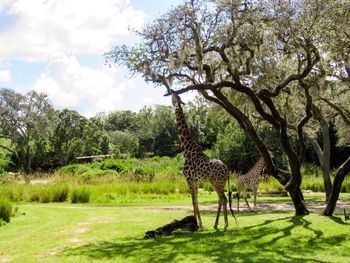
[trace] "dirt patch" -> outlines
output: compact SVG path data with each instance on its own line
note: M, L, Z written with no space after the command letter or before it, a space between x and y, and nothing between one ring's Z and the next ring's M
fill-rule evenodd
M69 233L74 234L81 234L86 232L89 230L87 228L79 227L74 229Z
M41 205L41 207L61 208L66 209L92 209L115 210L121 208L136 208L158 210L185 210L192 211L192 205L167 205L169 206L161 205L162 206L154 205L142 205L128 206L124 205L116 206L95 206L65 205ZM295 211L294 207L292 203L257 203L257 211ZM310 211L315 212L321 212L325 208L326 204L323 202L307 202L306 206ZM344 208L345 209L350 212L350 201L337 201L336 212L343 212ZM106 223L110 222L110 219L106 218L95 217L90 219L84 224L87 225L93 223ZM200 211L217 211L217 204L212 204L210 205L200 205ZM240 211L244 212L249 211L246 205L243 203L240 207ZM234 203L233 206L234 211L238 210ZM252 203L249 204L253 207ZM30 205L23 205L26 206L32 206Z
M47 184L53 182L53 180L51 179L33 179L35 180L30 180L30 184Z
M73 243L78 243L82 241L82 239L78 238L72 238L68 239L68 242Z
M257 211L295 211L294 207L292 203L257 203ZM177 205L179 206L139 206L142 208L156 210L185 210L192 211L192 206L183 206ZM313 212L322 212L326 205L324 202L308 202L306 205L309 210ZM350 211L350 202L342 201L337 202L336 212L341 212L345 209ZM199 207L200 211L217 211L217 204L214 205L203 205ZM249 211L248 207L244 204L245 205L240 206L240 211L245 212ZM234 211L236 211L238 207L233 206ZM254 205L250 203L251 207Z
M11 257L7 256L0 255L0 263L6 263L11 261Z

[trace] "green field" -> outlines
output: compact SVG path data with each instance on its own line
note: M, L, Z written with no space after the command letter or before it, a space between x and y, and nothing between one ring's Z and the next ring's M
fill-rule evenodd
M230 217L230 226L226 232L212 230L215 212L202 212L204 229L195 233L183 233L177 232L171 236L160 237L150 240L143 240L145 232L190 214L189 210L163 210L156 207L139 207L101 206L66 204L51 204L27 204L19 205L18 215L12 219L10 223L0 227L0 262L338 262L346 262L350 256L350 232L349 223L345 223L339 215L332 217L324 217L314 213L303 217L295 217L292 212L275 212L241 213L237 215L239 222L237 226Z
M229 217L230 225L226 232L212 230L216 211L204 209L205 205L215 205L218 197L209 184L205 183L199 185L199 200L202 210L203 229L194 233L175 232L172 236L164 236L149 240L142 239L146 231L155 229L176 219L180 219L192 213L190 192L186 183L174 161L169 159L161 159L146 164L139 162L142 168L124 168L125 172L120 173L101 170L88 165L68 166L66 173L35 175L30 178L31 183L26 183L22 180L6 180L0 187L0 197L11 202L15 213L10 222L0 226L0 262L103 262L346 262L350 255L350 221L345 221L342 210L338 210L334 217L322 217L314 209L309 216L295 217L293 211L276 212L259 209L263 204L291 204L290 196L273 197L265 192L282 191L283 187L273 178L262 178L259 190L257 213L236 213L239 222L237 226L233 218ZM319 175L307 174L303 183L303 189L307 191L304 196L307 203L314 202L323 203L325 197L322 191L322 180ZM350 178L344 181L344 189L339 198L343 203L350 200ZM234 177L230 186L235 190L235 182ZM222 217L219 227L223 228ZM233 203L236 210L236 199ZM242 199L241 205L245 207Z

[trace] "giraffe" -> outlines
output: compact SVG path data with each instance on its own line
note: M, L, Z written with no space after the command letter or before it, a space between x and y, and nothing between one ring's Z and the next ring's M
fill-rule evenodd
M247 197L246 192L247 188L251 188L253 192L254 196L254 211L256 211L256 199L257 191L259 183L259 178L261 173L265 166L264 160L261 156L254 166L250 169L248 173L245 174L238 177L236 182L237 194L236 192L237 202L237 209L239 212L239 196L241 191L243 191L243 196L246 203L250 211L252 211L247 200Z
M194 215L197 220L199 228L203 228L198 205L198 195L197 197L198 190L197 183L200 181L209 181L217 193L219 198L216 219L214 225L214 229L217 229L221 209L223 206L224 218L224 231L228 227L227 208L227 199L224 190L225 183L229 176L229 171L225 164L219 160L211 158L205 155L201 147L192 137L186 122L181 105L184 104L179 96L175 91L171 90L170 93L172 96L172 103L175 109L176 121L177 122L180 144L185 160L183 171L185 177L191 193ZM233 216L232 209L231 212Z

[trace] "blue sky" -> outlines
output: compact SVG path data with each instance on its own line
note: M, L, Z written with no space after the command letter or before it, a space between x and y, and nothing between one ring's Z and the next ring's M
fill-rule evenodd
M58 109L67 108L74 109L86 116L92 116L100 112L107 112L115 110L130 110L137 111L145 105L170 104L170 99L163 97L164 90L160 87L156 88L146 83L139 77L130 78L125 68L121 67L109 68L104 65L103 53L108 51L115 45L123 43L134 43L135 37L126 29L130 26L140 29L146 22L151 21L174 6L181 4L182 0L60 0L0 0L0 87L7 87L21 93L25 93L33 89L37 91L47 93L53 105Z

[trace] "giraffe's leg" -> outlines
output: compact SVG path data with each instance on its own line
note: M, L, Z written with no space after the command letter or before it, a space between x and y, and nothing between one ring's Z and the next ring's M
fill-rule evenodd
M251 207L250 207L248 202L247 199L246 189L244 190L243 191L243 196L246 203L251 213L252 210Z
M227 207L227 199L224 190L224 186L216 186L215 189L219 197L217 214L214 226L214 229L217 229L218 224L219 220L220 213L221 211L221 207L223 207L224 217L224 226L223 230L227 230L226 229L228 226Z
M255 213L256 211L256 201L257 189L255 189L253 190L254 196L254 208L253 209Z
M221 210L222 205L222 201L219 199L218 203L218 207L217 214L214 226L214 229L218 229L217 228L219 222L219 218Z
M197 220L197 221L199 228L202 228L202 223L200 215L198 203L197 186L195 183L189 183L190 190L191 192L193 208L194 212L194 215Z
M224 214L224 226L223 230L225 231L228 226L228 222L227 209L227 199L225 195L224 190L222 192L222 200L223 200L222 202Z
M239 205L240 195L240 191L237 191L236 195L237 199L237 210L239 213Z

